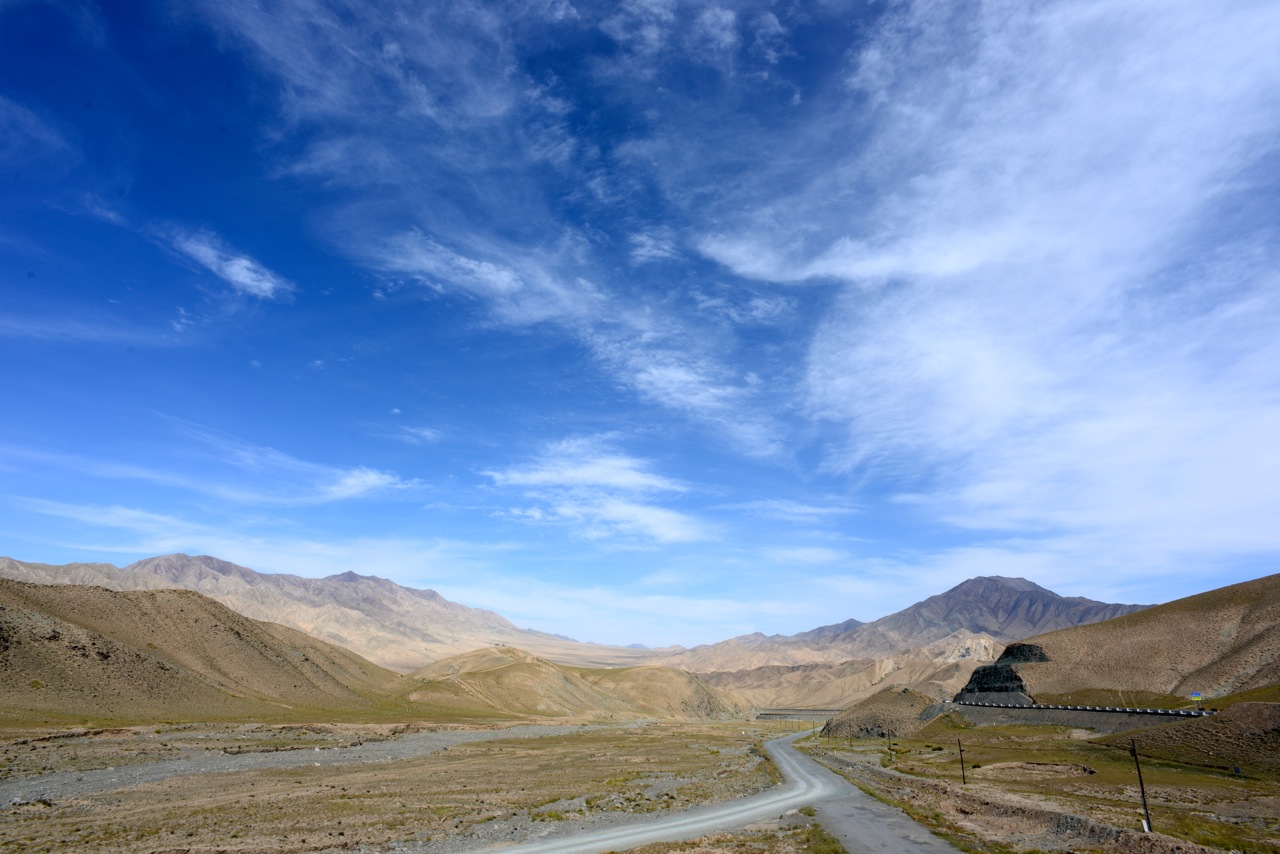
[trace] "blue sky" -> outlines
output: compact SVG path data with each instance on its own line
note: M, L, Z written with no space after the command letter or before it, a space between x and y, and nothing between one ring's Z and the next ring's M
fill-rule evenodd
M168 552L209 553L266 572L375 574L501 612L519 624L601 642L702 643L754 630L789 633L850 618L874 619L978 574L1022 575L1066 595L1152 603L1277 571L1280 537L1280 7L1273 2L587 2L430 3L356 0L113 2L0 0L0 552L31 562L128 561Z

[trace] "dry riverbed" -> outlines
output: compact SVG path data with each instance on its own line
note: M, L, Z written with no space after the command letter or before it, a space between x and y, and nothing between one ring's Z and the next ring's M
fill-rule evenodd
M734 724L658 724L609 727L566 726L513 729L375 725L253 726L168 726L65 733L11 733L0 742L0 851L290 852L388 849L401 844L422 852L463 851L565 828L610 824L751 794L772 784L775 772L761 754L760 743L776 731L769 726ZM755 833L780 853L798 831L762 827Z

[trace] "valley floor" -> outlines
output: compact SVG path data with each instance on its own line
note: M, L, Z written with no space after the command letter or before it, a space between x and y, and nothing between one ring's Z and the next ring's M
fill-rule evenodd
M0 741L0 851L279 852L377 850L408 842L428 851L467 850L564 829L571 824L583 827L714 803L764 790L775 781L776 770L761 754L762 741L784 729L775 725L738 723L617 726L520 726L511 729L380 725L181 725L51 733L11 733Z

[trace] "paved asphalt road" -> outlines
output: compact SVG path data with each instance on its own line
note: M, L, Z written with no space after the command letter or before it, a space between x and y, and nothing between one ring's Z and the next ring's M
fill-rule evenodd
M850 854L869 852L916 852L923 854L953 854L957 850L899 811L869 796L838 775L796 751L790 743L808 733L799 733L769 742L766 748L788 782L756 795L641 823L576 834L547 838L526 844L483 849L504 854L571 854L622 850L655 842L690 840L710 833L732 831L758 821L776 818L787 811L806 805L815 807L821 825L838 838Z

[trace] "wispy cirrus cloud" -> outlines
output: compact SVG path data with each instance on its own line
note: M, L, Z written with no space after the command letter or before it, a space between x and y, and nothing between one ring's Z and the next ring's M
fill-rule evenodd
M366 258L382 271L415 277L426 285L445 292L456 291L480 299L504 322L522 325L551 320L568 325L588 323L601 314L604 302L598 289L584 279L565 279L546 264L502 257L505 253L490 246L487 259L459 253L446 247L427 235L416 231L394 236L368 252Z
M725 505L721 505L722 509L742 511L754 516L769 519L810 524L823 522L857 512L856 508L849 506L843 499L833 498L828 504L817 504L787 499L761 499Z
M710 526L685 513L657 505L657 495L684 493L687 485L652 472L647 462L614 450L611 437L574 437L550 444L531 464L504 470L484 472L500 487L520 488L536 504L510 511L513 516L528 521L567 524L588 539L627 537L665 543L701 541L711 537Z
M400 425L389 434L391 438L404 443L414 445L432 444L443 439L445 434L440 430L431 427L419 426Z
M727 334L720 330L711 335L694 333L687 318L671 310L634 302L567 271L578 264L571 250L558 246L548 251L499 247L491 242L482 247L483 258L458 253L420 232L409 232L359 250L363 257L381 271L411 276L436 294L461 294L480 300L498 322L519 326L550 322L588 346L600 364L621 384L648 400L688 416L693 422L712 427L755 456L778 454L781 428L777 420L751 403L757 392L748 375L724 360L715 346ZM741 307L726 304L715 315L732 323L767 324L789 308L786 302L757 296Z
M0 95L0 162L15 163L34 160L47 160L52 157L74 160L79 160L80 154L55 127L28 108L10 98Z
M766 553L775 561L782 564L819 565L844 561L848 559L848 554L839 550L823 547L802 546L787 548L776 548L768 549Z
M732 53L741 27L735 13L710 4L696 8L644 3L608 10L558 4L511 7L481 3L428 11L395 6L356 14L321 1L301 10L232 2L202 5L200 13L281 83L280 97L291 143L278 171L355 189L361 199L322 214L339 249L377 273L400 280L376 293L403 288L405 278L436 298L467 297L494 323L516 326L538 325L586 345L615 381L645 401L669 408L759 456L777 455L782 425L754 400L759 391L720 350L734 323L767 324L777 319L779 306L765 298L740 314L730 310L696 319L620 275L613 254L625 247L633 264L651 269L680 258L676 231L671 227L615 221L649 180L649 166L603 150L573 128L587 108L555 70L531 67L522 38L592 42L603 30L628 48L610 70L601 55L584 62L584 73L628 88L638 85L620 70L645 54L644 43L706 59L709 44ZM589 227L564 217L564 204L594 210Z
M844 283L809 348L805 393L809 416L834 430L825 465L888 486L944 524L1029 538L1014 551L1025 565L1039 547L1056 554L1064 535L1105 550L1123 536L1142 547L1131 570L1216 555L1217 562L1274 551L1278 543L1261 533L1261 515L1280 513L1277 446L1265 439L1280 417L1277 324L1274 194L1280 60L1271 46L1280 34L1280 11L1265 3L1242 4L1224 14L1189 4L987 4L973 16L950 17L928 2L896 6L853 57L847 76L848 116L822 119L864 134L862 145L831 153L823 172L782 191L765 171L751 190L770 202L736 218L735 227L709 229L697 246L743 276L788 283Z
M365 466L339 467L307 461L270 447L253 444L191 424L179 423L182 431L214 454L219 462L248 476L252 486L244 495L247 501L252 496L266 504L310 505L375 496L419 488L422 484L416 480L406 480L395 474Z
M192 445L149 449L144 463L127 460L127 451L120 449L117 460L105 455L88 456L15 445L0 445L0 459L18 470L34 465L49 466L95 478L134 481L173 488L239 505L275 507L301 507L377 497L419 489L422 482L365 466L339 467L306 461L269 447L255 445L185 423L179 423L183 433L196 442ZM191 474L192 463L198 463L201 474Z
M679 482L651 472L647 462L616 451L609 443L609 437L573 437L553 443L530 465L485 473L500 485L576 488L580 487L622 490L632 492L683 492L688 488Z
M190 231L182 228L169 229L167 236L173 248L195 261L217 276L239 293L260 299L281 300L288 299L297 288L292 282L267 268L258 261L228 245L221 237L207 230Z
M122 319L106 316L94 316L73 317L64 312L59 316L40 316L0 314L0 336L55 342L77 342L99 344L124 345L139 347L163 347L175 345L175 337L158 334L153 330L141 328Z

